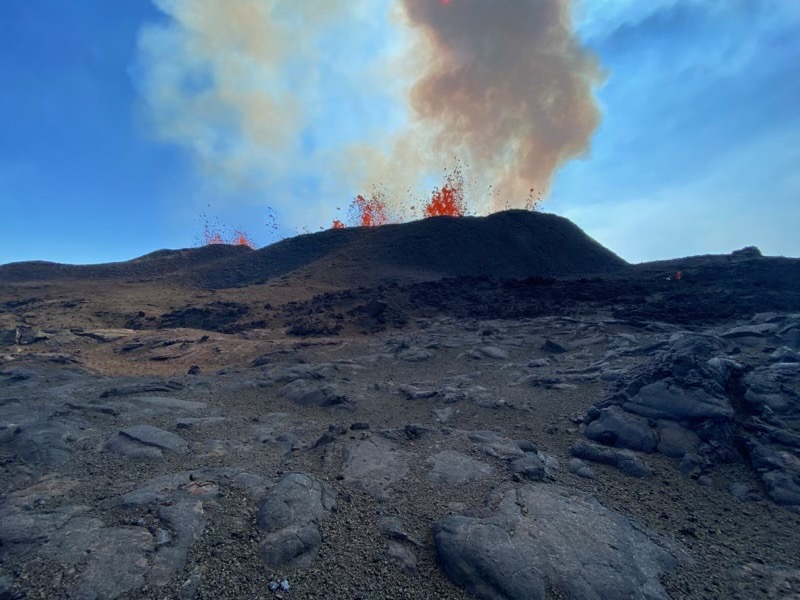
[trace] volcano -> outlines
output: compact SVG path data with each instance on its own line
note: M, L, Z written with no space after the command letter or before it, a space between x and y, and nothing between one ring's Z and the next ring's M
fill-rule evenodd
M34 262L0 265L0 597L128 599L351 598L539 599L562 598L791 598L800 593L800 520L800 259L764 256L752 247L730 253L630 265L562 217L526 211L508 211L484 217L434 217L406 224L338 229L287 239L259 250L221 244L182 250L160 250L127 262L82 266Z
M570 221L559 216L520 210L512 210L481 217L435 217L403 224L335 229L293 237L255 251L243 246L214 244L195 249L158 251L131 261L104 265L76 266L37 262L0 266L0 282L17 282L40 279L168 278L211 289L220 289L261 284L280 276L313 277L315 281L328 283L335 287L370 284L394 277L409 281L435 279L448 276L476 276L489 275L506 278L609 273L623 269L627 263L588 236Z

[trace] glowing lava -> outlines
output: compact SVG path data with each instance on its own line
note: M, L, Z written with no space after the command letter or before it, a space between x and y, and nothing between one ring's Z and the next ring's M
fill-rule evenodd
M458 166L452 174L446 174L445 178L445 182L441 189L435 188L430 201L424 206L423 211L424 217L443 216L453 216L458 217L463 216L466 212L466 204L464 198L464 178L460 168Z
M460 217L467 215L469 208L465 196L465 190L474 189L474 181L466 181L461 163L456 160L456 165L452 172L444 171L444 181L441 188L434 188L428 201L419 206L413 202L411 189L405 202L401 201L390 202L382 186L373 186L373 192L367 196L359 194L351 202L346 220L333 219L330 229L343 229L349 226L371 227L405 222L420 218L419 208L422 218L441 216ZM219 244L244 245L254 249L258 248L249 236L240 229L233 230L233 235L226 235L227 228L220 228L218 222L215 227L210 227L204 212L201 216L205 219L203 241L204 245ZM537 194L535 188L530 188L528 197L523 207L528 210L536 210L542 199L541 191ZM274 210L268 206L268 226L275 241L284 238L278 233L279 229ZM489 193L496 207L498 203L498 191L489 186ZM295 229L295 235L312 233L307 226L299 230ZM506 202L506 209L511 209L510 204Z
M256 249L257 248L255 244L250 236L241 230L234 230L234 236L231 242L234 245L241 245L246 246L252 249Z
M389 222L386 210L386 200L384 194L379 191L375 191L368 200L363 195L359 195L355 198L350 207L350 212L357 226L363 226L367 227L384 225Z
M212 229L206 224L203 234L203 241L204 245L228 244L233 245L241 245L246 246L252 249L257 249L256 245L248 234L241 230L236 229L228 239L220 232Z
M224 244L225 242L220 233L216 232L212 232L207 230L204 233L204 241L205 245Z

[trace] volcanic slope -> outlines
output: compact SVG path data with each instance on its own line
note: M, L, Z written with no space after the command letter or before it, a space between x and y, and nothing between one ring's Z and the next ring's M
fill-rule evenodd
M506 278L522 278L534 275L547 276L609 273L623 269L627 263L587 235L567 219L555 215L513 210L482 217L436 217L404 224L331 230L289 238L256 251L241 247L213 246L190 250L163 250L126 262L102 265L78 266L39 262L21 263L0 266L0 282L17 282L37 280L126 278L131 279L165 278L211 289L221 289L261 284L280 276L296 277L339 287L374 284L391 276L409 281L437 279L448 276L492 276Z
M506 278L522 278L534 275L555 275L564 276L613 272L624 268L627 263L587 235L567 219L554 215L515 210L497 213L484 217L436 217L404 224L332 230L288 239L255 252L231 258L224 269L212 267L199 270L198 282L209 288L237 287L262 283L270 278L292 272L341 285L364 285L390 276L411 280L427 280L450 276L475 276L488 275Z
M175 250L159 250L128 261L88 265L75 265L44 261L28 261L0 265L0 283L48 282L67 280L89 280L100 281L114 279L121 279L141 281L170 278L178 274L191 272L201 267L207 268L239 258L252 250L245 246L235 246L224 244L214 244L198 248Z

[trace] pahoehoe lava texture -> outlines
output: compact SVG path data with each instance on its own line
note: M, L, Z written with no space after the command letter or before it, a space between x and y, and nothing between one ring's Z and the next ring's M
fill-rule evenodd
M231 600L243 598L412 599L476 600L620 598L709 600L800 598L800 260L763 256L755 249L630 266L558 216L511 211L481 218L433 218L418 223L307 234L257 251L223 246L159 251L129 262L88 266L28 263L0 266L0 599L30 598Z

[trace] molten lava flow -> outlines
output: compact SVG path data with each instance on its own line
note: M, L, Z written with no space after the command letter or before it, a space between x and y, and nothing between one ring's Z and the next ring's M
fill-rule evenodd
M446 173L445 182L441 190L435 187L430 201L424 207L423 211L424 217L443 216L454 216L458 217L463 216L466 212L466 206L464 198L464 178L460 167L456 167L452 175Z
M338 219L334 219L332 225L332 229L344 229L345 227L344 223Z

